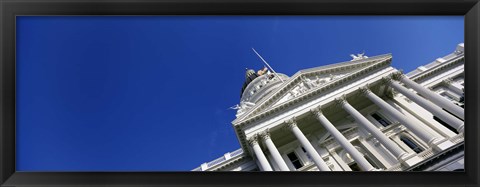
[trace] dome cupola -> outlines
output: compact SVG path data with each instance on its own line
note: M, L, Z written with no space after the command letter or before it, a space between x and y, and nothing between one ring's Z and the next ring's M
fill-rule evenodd
M264 70L260 70L256 73L251 69L246 69L245 81L242 87L241 94L241 100L238 106L237 111L237 117L244 113L256 104L260 100L265 96L272 92L272 91L277 89L281 84L289 78L287 75L279 73L274 74L269 72L267 68L262 69Z

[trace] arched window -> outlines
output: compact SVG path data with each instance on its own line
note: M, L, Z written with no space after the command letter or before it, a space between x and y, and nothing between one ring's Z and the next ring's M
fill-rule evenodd
M425 150L422 148L409 138L405 136L401 136L400 139L403 142L414 151L417 153L419 153Z

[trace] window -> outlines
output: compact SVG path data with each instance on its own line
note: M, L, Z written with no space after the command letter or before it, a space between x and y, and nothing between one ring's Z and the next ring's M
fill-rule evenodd
M449 94L445 92L442 92L440 95L450 100L451 101L457 101L457 99L456 99L452 96Z
M355 162L353 162L349 164L349 166L352 170L353 171L361 171L361 170L357 163Z
M383 126L386 127L392 123L386 119L382 118L381 116L376 113L373 113L371 116L379 123Z
M402 141L409 147L414 151L417 153L419 153L423 151L424 149L419 146L410 139L404 136L401 136L400 139Z
M433 119L440 123L441 124L453 132L457 133L458 135L458 131L454 128L450 126L450 125L439 118L435 116L433 116Z
M301 147L302 151L306 154L307 157L311 162L312 158L311 157L304 148L305 147Z
M302 167L303 165L296 154L294 152L290 152L292 153L287 154L288 157L296 169L298 169Z

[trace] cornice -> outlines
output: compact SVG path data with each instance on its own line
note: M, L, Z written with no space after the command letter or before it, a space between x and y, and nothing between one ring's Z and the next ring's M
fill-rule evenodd
M449 62L443 63L443 64L427 70L411 77L408 77L412 80L418 83L418 82L426 79L430 76L435 75L439 72L453 66L462 63L460 62L464 62L464 55L457 57L448 61Z
M212 167L210 171L218 171L232 165L241 161L249 157L244 153L242 154L235 157L237 158L233 158L226 161L222 163Z

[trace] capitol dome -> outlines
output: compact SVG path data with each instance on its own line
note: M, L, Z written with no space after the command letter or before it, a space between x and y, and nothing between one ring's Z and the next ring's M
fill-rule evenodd
M279 87L283 82L289 79L287 75L279 73L275 74L269 72L263 75L258 76L252 69L246 71L246 78L244 83L242 87L241 96L241 102L255 103L267 95L272 91Z

